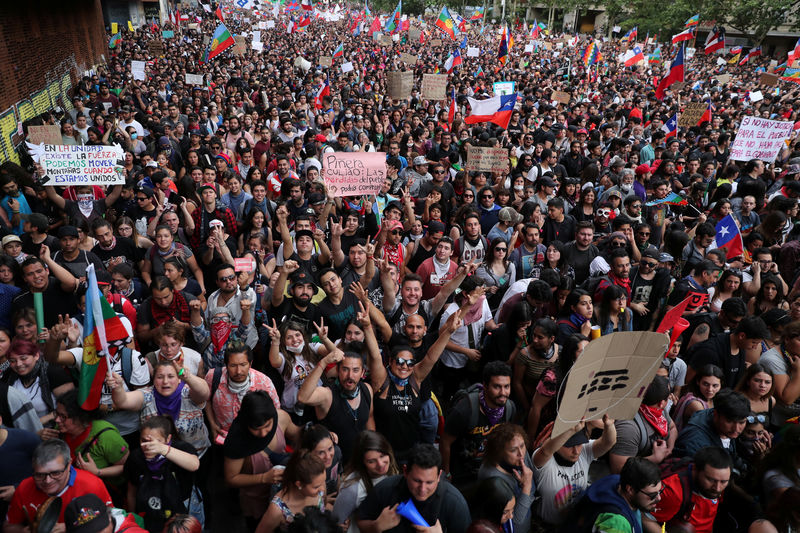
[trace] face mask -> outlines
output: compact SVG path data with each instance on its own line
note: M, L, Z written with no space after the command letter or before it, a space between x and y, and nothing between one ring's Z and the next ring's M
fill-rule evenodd
M524 189L524 185L515 185L514 188L515 191L523 191Z
M91 207L93 200L93 195L89 194L78 194L77 197L78 203L81 208Z
M622 184L621 183L620 188L623 192L629 192L631 188L631 185L629 184Z
M353 114L352 116L352 113L346 113L345 116L347 118L352 118Z
M305 342L301 342L298 346L290 346L288 345L286 346L287 350L291 352L296 354L301 353L305 345Z
M138 134L136 133L132 133L131 132L130 137L132 140L136 140L138 138Z

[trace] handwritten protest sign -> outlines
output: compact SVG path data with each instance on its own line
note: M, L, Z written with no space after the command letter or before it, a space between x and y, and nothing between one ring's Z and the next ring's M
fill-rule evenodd
M346 62L341 65L341 69L343 73L347 73L353 71L354 67L352 62Z
M551 99L555 101L566 105L570 103L571 97L569 93L562 91L553 91L552 94Z
M480 48L476 47L468 47L467 52L467 57L479 57L480 55Z
M266 29L273 29L277 26L275 26L275 21L273 20L270 20L266 21Z
M436 100L445 100L446 98L447 75L431 74L423 74L421 90L421 95L423 99Z
M191 85L204 86L204 75L192 74L187 73L185 76L185 82L187 85Z
M111 34L113 35L119 32L118 25L118 23L116 22L112 22L111 25Z
M255 269L255 259L244 257L246 258L234 258L234 268L235 272L253 272Z
M197 23L189 23L187 26L188 30L195 31L199 31L199 24Z
M251 44L253 50L257 52L262 52L264 47L264 43L259 41L253 41Z
M493 89L494 95L507 95L515 93L515 81L502 81L500 82L494 82Z
M760 159L767 163L772 163L775 159L785 140L789 138L792 132L793 122L789 121L777 121L748 116L744 116L730 151L730 160L747 161L751 159Z
M722 85L729 83L731 80L731 75L729 74L721 74L723 75L719 75L715 76L715 79Z
M759 102L759 101L763 100L763 93L760 91L752 91L750 94L750 101L753 103Z
M590 342L573 366L568 376L552 432L553 435L561 435L583 419L590 420L601 419L605 413L614 419L623 420L632 419L638 410L644 393L651 382L661 362L669 342L669 337L663 333L647 332L616 332Z
M160 41L150 41L148 44L148 49L149 53L153 56L160 56L164 55L165 51L164 44Z
M441 46L442 44L442 40L440 39L432 39L431 42L431 46L435 47L437 46Z
M421 30L417 29L418 28L411 27L409 30L408 34L408 38L410 42L416 42L420 40L421 34Z
M131 69L132 75L134 80L145 80L146 76L145 74L146 62L142 61L132 60L131 63Z
M388 35L383 34L379 36L378 42L381 44L385 46L390 46L393 44L393 40L392 36L388 36Z
M509 168L509 161L508 150L501 148L492 148L473 146L468 146L466 168L470 171L497 171L507 172Z
M778 85L779 77L778 75L767 73L762 73L760 76L759 84L764 85L771 87L774 87Z
M386 176L386 155L378 152L367 153L357 152L331 152L323 155L323 161L322 176L330 196L334 197L368 195L378 194Z
M402 100L409 97L413 86L414 76L412 71L393 71L391 72L387 72L387 91L390 99L397 100Z
M33 144L38 144L61 145L63 142L59 125L45 125L43 126L29 126L28 129L27 141Z
M332 58L328 56L323 56L325 57L320 57L318 60L319 65L323 67L331 67L332 63Z
M686 107L684 111L679 115L678 126L683 127L691 127L696 126L699 120L705 112L707 108L707 104L702 102L691 102Z
M34 160L41 164L48 179L42 184L50 186L85 185L104 185L125 184L125 178L122 172L123 166L124 150L118 145L108 146L47 145L43 144L35 145L28 142L29 151Z
M413 66L416 65L418 59L416 55L407 53L400 53L400 59L409 66Z

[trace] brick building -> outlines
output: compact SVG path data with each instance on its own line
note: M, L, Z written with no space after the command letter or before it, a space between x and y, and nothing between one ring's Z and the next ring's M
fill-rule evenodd
M100 0L33 0L13 1L0 1L0 161L19 161L15 149L23 140L18 131L19 123L25 122L50 109L59 106L66 110L71 109L71 88L87 70L104 61L107 46Z

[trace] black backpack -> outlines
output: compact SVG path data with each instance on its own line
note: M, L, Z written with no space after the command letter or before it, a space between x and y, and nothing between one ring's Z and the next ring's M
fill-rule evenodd
M605 280L613 284L607 274L602 276L593 276L588 278L581 283L578 288L586 290L593 299L594 295L600 283Z

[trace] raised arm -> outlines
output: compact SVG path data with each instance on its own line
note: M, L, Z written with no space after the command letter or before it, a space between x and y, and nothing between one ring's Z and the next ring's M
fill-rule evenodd
M477 270L478 264L472 261L466 265L459 266L455 277L444 285L433 299L431 304L432 312L434 315L438 314L450 296L466 277L472 274Z
M307 406L320 407L325 405L329 408L332 399L331 394L331 389L327 387L318 387L317 385L328 365L333 363L337 363L342 360L344 355L342 351L337 349L325 356L314 368L305 380L298 392L297 401Z
M345 258L341 245L341 236L343 232L342 227L342 221L341 217L339 221L331 225L331 245L330 249L334 264L335 267L340 267Z
M104 199L106 207L110 207L120 198L123 188L122 184L118 184L113 187L108 195Z
M144 402L144 398L143 393L139 390L129 391L125 391L123 384L122 377L113 372L106 376L105 384L112 390L112 398L114 407L119 410L140 411Z
M70 272L54 261L51 257L49 247L43 243L40 248L40 257L45 263L52 274L54 275L61 285L62 289L67 292L74 292L79 284L78 279L73 276Z
M462 311L466 312L470 306L465 306L456 313L451 314L448 318L445 324L440 327L437 339L424 356L414 367L413 372L416 380L419 384L427 377L440 357L450 340L451 336L462 324L463 315Z
M319 248L319 252L317 260L320 264L329 265L331 258L331 253L325 241L325 237L324 232L318 228L313 231L313 237L317 244ZM286 253L284 248L284 255Z
M63 211L66 205L66 200L60 195L56 193L55 187L49 186L44 186L45 190L48 200L52 203L59 209Z
M607 414L603 416L603 432L602 437L593 443L592 451L595 458L603 457L616 443L616 435L617 437L616 427L613 420Z

